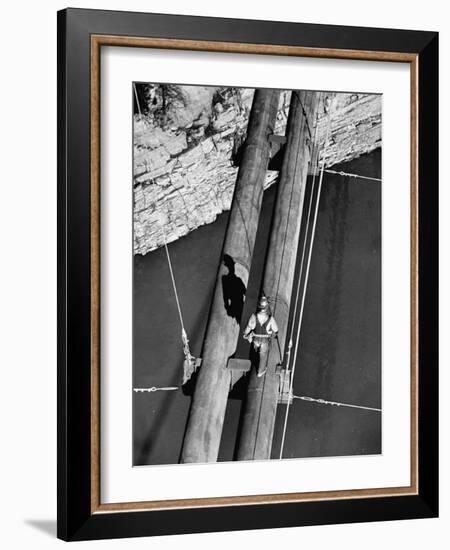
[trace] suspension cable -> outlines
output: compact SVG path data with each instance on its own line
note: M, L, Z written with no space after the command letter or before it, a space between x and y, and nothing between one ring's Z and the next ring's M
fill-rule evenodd
M141 387L133 388L134 393L151 393L159 391L174 391L179 389L179 387L177 386L161 387L157 387L154 386L150 387Z
M139 115L142 116L140 105L140 104L139 100L135 83L133 81L133 85L135 97L138 109Z
M354 178L358 179L362 179L380 182L383 180L381 178L371 177L363 175L351 173L349 173L342 171L338 171L330 169L324 169L324 172L331 174Z
M186 334L180 303L177 288L173 271L171 259L167 244L167 241L165 231L163 224L160 224L162 229L164 244L165 249L171 278L173 288L175 296L178 313L183 335L185 336Z
M351 404L340 402L331 401L319 398L314 398L306 396L300 396L292 395L292 398L309 402L340 407L344 407L360 409L371 411L382 412L382 409L378 408L371 407Z

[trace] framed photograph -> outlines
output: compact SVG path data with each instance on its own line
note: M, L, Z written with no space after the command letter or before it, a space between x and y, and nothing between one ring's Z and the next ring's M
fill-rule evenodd
M438 515L437 271L438 35L431 32L70 9L58 12L58 315L58 537L76 540L432 517Z

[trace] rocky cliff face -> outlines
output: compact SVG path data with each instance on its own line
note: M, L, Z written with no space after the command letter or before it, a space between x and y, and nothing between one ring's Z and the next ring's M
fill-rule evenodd
M134 122L134 253L144 254L162 245L165 237L168 243L200 226L215 220L218 214L230 208L237 173L236 156L244 139L254 91L249 89L164 85L141 85L136 91L136 113ZM330 117L323 111L319 117L318 139L323 142L328 131L331 137L325 160L328 166L356 157L381 145L381 96L348 94L337 94ZM284 134L287 118L290 95L287 91L281 94L275 134ZM278 172L268 171L265 186L271 185L276 179Z
M322 111L318 121L318 139L324 156L325 164L328 167L352 160L381 146L382 134L382 127L381 123L382 113L381 95L367 94L356 94L341 93L328 95L329 103L329 114ZM329 140L325 149L323 144L329 131Z

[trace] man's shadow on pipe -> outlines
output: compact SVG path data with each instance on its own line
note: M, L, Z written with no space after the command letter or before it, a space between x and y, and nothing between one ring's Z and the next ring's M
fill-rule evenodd
M228 316L236 320L239 326L241 321L245 298L246 291L246 287L243 281L235 273L235 262L231 256L226 253L223 257L223 264L228 268L228 273L222 276L222 288L223 292L224 306Z
M234 319L240 325L243 311L246 291L246 287L242 280L235 273L235 263L232 257L228 254L224 254L222 262L228 269L228 273L221 277L224 306L228 316ZM192 395L195 387L199 372L201 368L194 372L189 381L184 384L182 388L184 395Z

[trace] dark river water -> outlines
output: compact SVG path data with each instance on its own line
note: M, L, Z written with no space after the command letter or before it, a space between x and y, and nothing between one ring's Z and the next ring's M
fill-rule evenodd
M381 408L381 184L374 181L324 174L318 217L293 386L294 394L377 408ZM177 310L164 248L134 258L133 371L133 387L181 386L183 358ZM381 413L295 400L290 407L283 458L372 454L381 453ZM217 271L229 213L223 213L211 224L202 227L169 245L185 323L193 354L200 356ZM133 465L178 463L191 399L190 392L180 390L171 392L133 393ZM253 262L242 319L243 326L256 305L275 194L274 186L265 192ZM246 381L244 377L231 393L228 402L219 456L220 461L233 460ZM376 151L333 169L381 178L381 150ZM285 405L278 405L272 456L278 457L283 428ZM236 356L248 357L248 344L240 339Z

